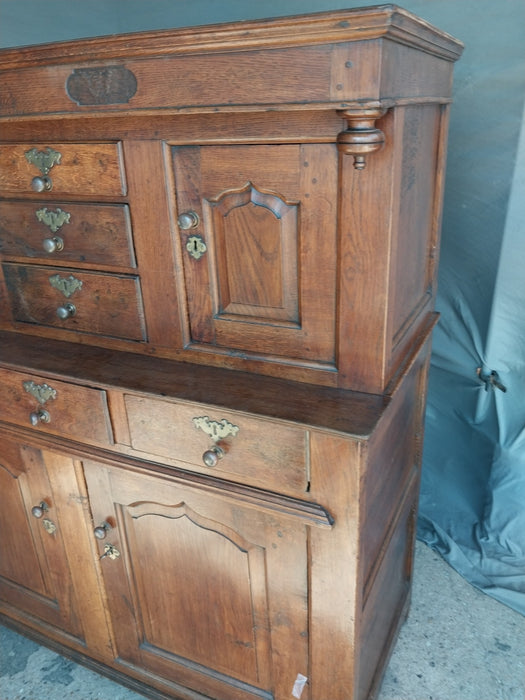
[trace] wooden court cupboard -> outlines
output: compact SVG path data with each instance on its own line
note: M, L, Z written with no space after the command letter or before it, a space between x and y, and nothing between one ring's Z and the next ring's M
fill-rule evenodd
M374 697L409 600L430 337L436 318L434 307L452 68L463 47L455 39L393 5L363 9L85 40L0 51L0 612L1 621L154 699L215 700L366 700Z

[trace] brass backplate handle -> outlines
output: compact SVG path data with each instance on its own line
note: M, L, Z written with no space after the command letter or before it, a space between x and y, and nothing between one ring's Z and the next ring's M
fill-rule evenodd
M65 223L69 223L70 221L71 214L58 208L55 211L47 209L47 206L35 211L36 219L45 225L55 234Z
M38 384L31 380L23 382L23 388L35 398L40 405L44 405L47 401L56 399L57 391L46 383Z
M219 421L212 420L207 416L200 417L195 417L192 419L196 428L203 430L206 434L210 436L213 441L216 442L229 436L236 436L239 431L239 427L231 423L224 418Z
M44 177L47 176L54 165L60 164L62 155L61 153L47 146L42 152L35 147L25 153L26 160L31 164L36 166Z
M68 277L61 277L58 273L49 277L49 282L51 286L62 293L67 298L71 297L76 291L82 289L82 281L76 278L72 274Z

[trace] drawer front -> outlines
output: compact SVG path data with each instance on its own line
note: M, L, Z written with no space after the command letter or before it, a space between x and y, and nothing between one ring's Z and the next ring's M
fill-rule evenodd
M118 338L140 341L145 339L145 331L138 277L117 275L49 267L16 265L5 263L3 269L14 321Z
M304 430L274 423L268 420L252 418L213 407L177 403L129 395L125 395L125 402L130 432L131 446L136 450L158 457L184 462L190 468L240 482L294 495L306 492L308 483L307 444L308 437ZM213 466L207 466L203 460L204 453L208 455L215 445L225 452Z
M0 144L0 194L6 193L29 194L36 191L45 195L49 192L54 198L58 194L88 196L98 195L107 196L120 196L126 194L119 144L114 143L82 144L40 144L26 143L22 144Z
M67 263L88 263L129 268L135 266L129 210L127 206L117 205L80 204L9 201L2 201L0 205L0 253L4 256L35 258L49 258Z
M4 369L0 369L0 420L12 423L38 431L107 445L113 443L106 398L104 391L66 383L29 374Z

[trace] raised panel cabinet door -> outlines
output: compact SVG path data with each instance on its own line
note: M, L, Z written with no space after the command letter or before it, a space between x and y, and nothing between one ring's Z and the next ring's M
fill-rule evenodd
M298 673L308 675L306 525L273 513L265 512L185 484L171 484L162 478L135 474L87 461L83 462L94 519L110 524L106 538L100 542L103 574L114 627L117 661L154 676L177 696L177 689L188 688L216 700L289 699Z
M185 295L189 313L186 347L225 354L240 352L273 362L281 358L287 362L331 368L335 365L335 305L337 197L337 157L335 147L329 144L280 145L182 146L172 148L178 222L184 266Z
M83 636L64 546L64 538L69 534L63 532L58 517L56 496L48 478L42 452L36 448L20 444L0 435L1 446L0 461L0 609L8 614L16 610L21 611L15 615L33 624L35 619L53 626L80 640Z

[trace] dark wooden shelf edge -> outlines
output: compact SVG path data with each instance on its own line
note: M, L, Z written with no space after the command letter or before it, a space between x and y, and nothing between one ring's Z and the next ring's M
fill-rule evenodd
M319 386L228 369L212 367L48 339L36 338L8 332L0 332L0 366L22 372L45 375L49 377L104 389L137 392L145 395L206 404L295 423L299 422L305 426L342 433L359 438L366 438L371 434L389 402L389 397Z

